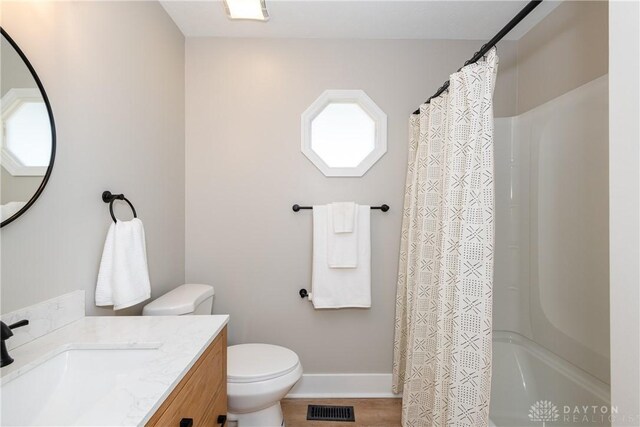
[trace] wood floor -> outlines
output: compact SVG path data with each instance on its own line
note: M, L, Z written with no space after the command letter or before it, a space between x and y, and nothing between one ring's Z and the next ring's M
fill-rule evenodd
M286 427L401 427L401 399L284 399L281 403L285 419ZM307 407L308 404L331 405L340 405L353 406L355 413L355 422L306 421Z

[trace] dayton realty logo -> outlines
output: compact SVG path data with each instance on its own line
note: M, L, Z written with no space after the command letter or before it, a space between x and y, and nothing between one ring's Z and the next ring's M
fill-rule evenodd
M556 406L550 401L545 400L541 400L536 402L535 404L531 405L528 416L531 421L536 422L542 422L542 426L545 427L547 422L557 421L559 418L559 412Z

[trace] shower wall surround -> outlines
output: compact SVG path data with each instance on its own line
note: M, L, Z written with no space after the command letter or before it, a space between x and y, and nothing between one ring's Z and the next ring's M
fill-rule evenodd
M495 237L494 295L493 314L493 329L499 331L513 331L531 338L529 283L529 172L530 155L528 147L518 135L520 129L518 117L496 118L494 122L495 190L496 231Z
M609 273L608 184L608 76L603 76L530 111L521 116L523 144L529 144L531 156L530 191L530 245L531 311L532 331L534 340L605 382L609 383Z
M563 3L518 41L517 86L517 116L496 121L496 259L494 305L494 329L515 331L533 340L603 381L609 383L609 339L608 190L607 80L608 60L608 3L603 1L585 2L568 1Z
M609 383L609 304L608 209L608 83L605 75L516 117L496 119L496 259L494 305L494 329L519 332L603 381Z
M86 291L86 314L112 314L113 310L94 307L93 300L97 271L105 235L111 220L100 195L106 189L123 192L134 202L147 233L148 253L153 297L184 282L184 37L158 2L77 2L55 1L21 2L3 1L1 18L3 27L21 47L37 71L50 98L57 127L58 146L56 162L50 182L36 204L24 215L1 231L1 284L2 314L29 306L78 289ZM135 307L124 314L138 314L141 308ZM131 214L125 209L118 213L123 219Z

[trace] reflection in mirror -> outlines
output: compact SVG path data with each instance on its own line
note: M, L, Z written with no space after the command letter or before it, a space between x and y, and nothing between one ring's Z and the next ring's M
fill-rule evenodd
M52 127L53 120L49 113L45 99L39 87L37 78L31 71L8 36L3 31L0 48L0 186L1 221L3 226L12 221L34 202L47 180L55 148L54 133Z

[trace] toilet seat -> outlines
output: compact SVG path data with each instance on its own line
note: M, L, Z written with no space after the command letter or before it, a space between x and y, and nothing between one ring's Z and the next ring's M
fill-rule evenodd
M295 352L283 347L269 344L241 344L228 347L227 358L227 383L249 383L265 381L283 376L297 369L300 364L299 359Z

